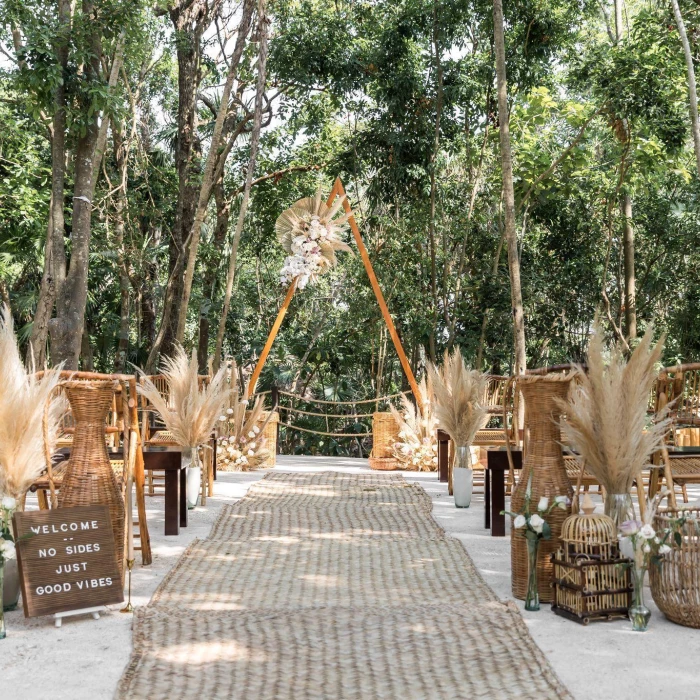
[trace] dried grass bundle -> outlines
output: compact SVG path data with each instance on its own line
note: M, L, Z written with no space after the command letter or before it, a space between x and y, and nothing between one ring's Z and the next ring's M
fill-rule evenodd
M263 431L272 414L263 422L263 397L258 397L250 411L248 401L241 397L247 395L246 391L241 392L238 383L235 362L230 370L230 391L228 405L225 412L219 419L219 448L217 460L219 467L225 471L247 471L257 469L265 465L270 455Z
M138 385L138 392L145 397L159 414L178 445L187 448L193 448L205 443L209 438L223 407L226 403L230 392L226 382L226 367L222 366L207 386L199 387L198 366L195 349L189 358L182 347L176 345L173 357L164 359L161 368L169 387L169 399L164 398L151 380L139 369L144 381Z
M562 421L562 429L566 438L609 494L621 494L629 491L635 478L649 462L652 454L661 445L669 424L668 419L660 415L656 421L648 421L647 410L649 395L657 374L655 364L660 360L664 342L664 336L652 347L653 328L649 329L627 362L621 346L613 345L607 365L601 327L597 321L588 352L588 374L579 368L578 386L573 387L569 400L561 403L566 418Z
M442 367L438 368L431 364L428 365L429 376L432 382L435 400L435 413L441 429L448 433L458 448L471 445L478 431L485 426L488 420L488 415L485 403L488 380L486 375L478 371L468 369L457 347L450 356L446 351Z
M392 451L394 456L400 461L403 467L408 470L433 471L437 470L437 420L434 412L432 382L424 376L419 387L423 401L420 407L415 406L404 394L401 399L402 405L402 412L390 405L391 411L399 426L399 440L395 444Z
M60 369L48 370L39 379L33 374L28 374L21 359L14 332L12 316L8 307L4 306L0 314L0 496L10 496L20 502L32 482L40 476L46 467L43 423L45 407L49 401L48 416L49 454L53 454L62 419L67 409L67 401L57 393L51 396L60 381Z

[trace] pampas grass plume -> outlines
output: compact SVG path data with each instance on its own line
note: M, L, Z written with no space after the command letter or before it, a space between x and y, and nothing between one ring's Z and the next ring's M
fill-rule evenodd
M49 403L48 416L49 454L53 454L61 422L66 410L67 402L62 396L53 393L60 380L60 368L46 371L39 379L33 373L28 374L21 358L15 335L10 309L5 305L0 312L0 496L10 496L20 502L30 486L42 473L46 467L43 423L45 407Z
M435 412L441 429L448 433L457 447L471 445L477 433L488 421L488 416L485 401L488 378L478 370L468 370L458 347L450 355L446 351L442 367L438 368L432 364L428 364L428 371L432 382L436 405Z
M562 429L567 440L585 461L588 468L609 493L621 494L629 491L635 478L650 461L650 456L661 446L670 422L665 415L657 416L653 422L649 420L647 412L650 393L657 375L656 364L660 361L664 343L664 336L652 347L653 327L649 329L627 361L621 346L616 344L611 348L608 364L600 325L597 320L588 351L588 373L579 368L578 385L573 388L569 400L560 404L566 416L562 421Z
M214 375L208 385L200 387L196 351L193 350L190 358L181 346L175 345L173 356L164 358L160 370L168 382L169 397L165 398L151 380L140 370L142 377L138 390L152 405L160 415L167 429L171 432L176 443L182 447L194 448L206 442L211 434L223 407L227 402L230 391L227 386L225 365Z

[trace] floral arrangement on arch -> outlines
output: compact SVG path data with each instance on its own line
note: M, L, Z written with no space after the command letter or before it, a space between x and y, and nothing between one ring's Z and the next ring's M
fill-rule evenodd
M334 220L347 197L340 197L330 208L323 200L320 187L315 196L302 199L281 214L276 221L275 228L279 242L288 254L280 271L281 284L290 284L294 279L298 280L297 285L302 289L310 282L315 282L320 275L336 265L337 261L335 253L340 250L352 252L351 248L341 239L341 235L351 215L349 212Z
M225 471L251 471L264 465L269 456L267 441L262 434L267 421L264 419L263 397L258 397L250 410L248 400L242 398L238 382L236 365L232 362L229 373L231 389L229 404L220 416L217 432L218 436L217 467Z
M415 405L403 394L401 398L402 412L391 406L390 409L399 426L399 440L394 443L392 451L394 456L406 470L429 471L436 471L438 466L437 447L437 427L438 421L435 415L432 400L432 384L423 377L420 386L420 393L423 399L421 407Z

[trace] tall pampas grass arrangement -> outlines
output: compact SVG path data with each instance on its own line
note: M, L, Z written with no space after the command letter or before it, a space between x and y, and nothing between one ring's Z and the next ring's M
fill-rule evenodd
M588 351L588 373L579 368L578 386L573 387L569 399L561 404L565 417L562 421L562 429L566 439L585 462L588 468L609 494L628 494L635 479L650 462L651 455L660 447L669 426L669 420L664 416L657 416L656 420L650 421L647 412L649 396L657 374L656 364L660 361L664 343L664 336L652 346L653 327L648 329L642 340L627 360L621 346L615 343L607 355L600 325L597 320Z
M145 397L160 415L167 429L172 435L175 442L183 448L195 448L207 442L228 399L230 391L227 385L226 367L222 366L212 378L208 385L200 387L196 351L189 357L182 347L177 344L172 357L163 359L161 371L169 386L169 398L163 397L153 382L141 370L142 380L138 387L139 393Z
M486 375L478 371L468 369L458 347L451 355L446 352L442 366L438 368L432 364L428 365L429 376L432 383L435 400L435 413L441 429L448 433L457 447L465 447L471 445L478 431L485 426L488 420L487 408L485 403L488 380Z
M53 455L62 419L67 409L67 401L55 391L60 381L60 369L48 370L39 378L27 372L21 358L14 332L13 321L9 308L5 305L0 312L0 497L11 497L20 503L33 481L39 477L46 468L43 419L47 402L48 452Z
M393 455L400 462L404 469L422 471L435 471L437 467L437 418L435 417L432 384L429 378L423 377L419 386L420 394L423 400L421 406L416 406L403 394L401 399L402 411L397 410L393 405L390 409L399 427L399 439L393 447Z
M230 391L228 405L225 411L219 418L218 434L219 448L217 461L220 469L234 471L247 471L257 469L265 465L270 455L263 431L272 414L268 415L267 420L263 420L264 409L262 397L258 397L250 410L249 403L244 397L247 392L239 387L235 362L233 363L230 374Z

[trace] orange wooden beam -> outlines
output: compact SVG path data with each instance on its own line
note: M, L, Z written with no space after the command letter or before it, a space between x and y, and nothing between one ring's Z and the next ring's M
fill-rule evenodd
M422 398L415 378L405 353L384 298L359 229L346 196L343 205L346 212L351 214L348 221L371 284L390 334L401 364L412 390L418 406L422 406ZM346 195L342 182L337 178L327 204L331 205L336 196L342 196Z
M248 386L247 394L248 400L253 396L261 372L284 319L297 286L297 279L295 278L289 286L286 296L277 316L256 366Z

